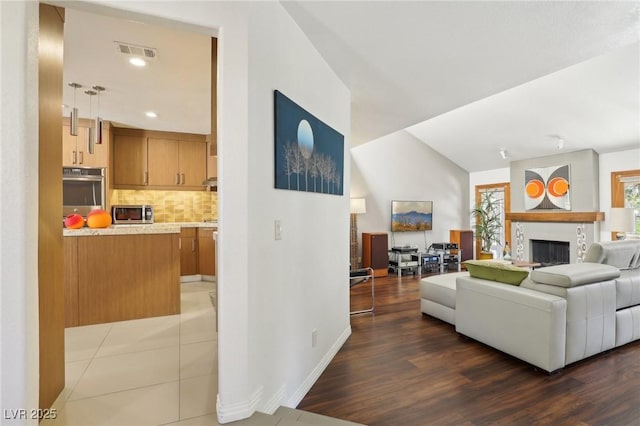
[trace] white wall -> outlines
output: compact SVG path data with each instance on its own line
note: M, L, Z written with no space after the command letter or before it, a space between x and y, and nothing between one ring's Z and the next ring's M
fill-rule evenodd
M598 236L596 236L596 240L609 241L611 238L607 216L611 206L611 172L625 170L640 169L640 148L624 151L599 154L599 164L598 183L599 195L598 199L599 205L599 211L605 212L605 221L600 227L600 231ZM470 190L473 192L474 185L510 181L510 168L499 169L482 172L475 172L470 174ZM473 203L473 193L471 193L470 203Z
M361 247L361 232L389 232L389 246L411 244L423 250L431 243L449 241L449 229L469 229L468 219L469 205L469 176L467 172L403 130L351 149L352 165L352 174L351 197L366 197L366 214L358 215L358 233ZM391 207L391 200L424 201L433 201L433 230L422 232L390 233Z
M219 374L218 419L223 423L250 416L255 409L274 409L282 402L293 405L302 397L350 331L348 311L348 287L344 278L348 269L348 198L315 194L284 193L273 190L273 134L272 89L279 88L341 133L349 135L349 94L277 3L261 4L242 2L188 2L129 2L107 1L94 3L54 2L63 6L154 21L165 20L219 37L219 233L218 237L219 259ZM1 2L2 24L2 126L0 201L1 256L2 352L2 408L36 408L38 395L37 350L37 278L36 214L37 196L37 114L37 97L34 70L38 60L28 46L37 27L37 2ZM273 218L283 219L284 240L273 242ZM318 346L311 350L311 327L318 329ZM345 155L345 187L349 187L348 155ZM249 50L249 38L257 46ZM254 13L249 11L252 6L260 10Z
M599 199L600 211L605 212L605 223L601 226L600 241L607 241L611 240L610 226L607 219L611 206L611 172L629 170L640 169L640 148L632 150L610 153L600 154L599 159Z
M475 206L475 185L484 185L508 182L510 182L510 167L470 173L469 178L469 200L470 206ZM469 225L473 220L469 217Z
M38 257L37 245L38 161L37 44L38 2L0 2L1 53L0 108L0 326L0 408L5 409L38 409L38 290L37 279ZM2 420L2 424L37 424L37 420Z
M262 411L272 412L280 405L295 407L310 388L324 368L350 334L348 281L349 211L348 192L341 196L274 189L274 89L278 90L344 136L344 187L349 188L350 93L325 62L282 6L276 2L258 2L253 5L250 12L249 63L249 241L249 314L250 331L249 335L251 375L263 386L263 401L257 407ZM277 218L282 223L282 240L274 240L274 222ZM317 329L317 345L313 348L311 333Z

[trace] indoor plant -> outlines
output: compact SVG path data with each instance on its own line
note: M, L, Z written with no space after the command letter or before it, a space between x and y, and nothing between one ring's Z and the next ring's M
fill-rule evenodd
M499 242L500 237L503 225L502 222L502 210L503 212L502 200L494 195L494 191L485 191L480 194L480 200L473 210L472 208L471 214L475 219L475 238L480 242L481 248L481 252L478 257L481 259L492 258L491 247L494 242Z

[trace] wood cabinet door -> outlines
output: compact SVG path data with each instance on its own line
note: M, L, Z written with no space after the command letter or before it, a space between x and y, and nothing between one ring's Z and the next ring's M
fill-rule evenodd
M178 167L179 155L179 141L168 139L152 138L147 138L148 154L148 172L149 170L148 182L149 186L177 186L180 182L179 165Z
M76 137L70 134L70 128L67 126L63 126L63 166L86 167L91 167L87 147L89 133L89 129L86 127L78 126ZM86 163L89 159L89 164Z
M125 135L118 135L116 134L113 139L113 154L114 158L113 163L113 178L114 186L142 186L147 185L147 145L146 140L143 136Z
M197 228L182 228L180 236L180 276L194 275L198 274L198 253Z
M215 276L216 273L215 268L215 243L213 237L214 228L198 228L198 252L199 274L204 275Z
M63 237L63 245L64 267L63 266L65 295L64 294L65 308L65 327L73 327L79 325L78 282L78 258L77 249L78 245L77 241L79 237Z
M206 172L207 168L206 161L206 143L190 141L180 141L179 148L180 186L187 186L202 188L202 183L206 178Z
M74 136L70 134L70 126L66 125L63 125L62 132L62 165L64 166L71 167L78 166L78 156L76 147L77 141L78 136Z

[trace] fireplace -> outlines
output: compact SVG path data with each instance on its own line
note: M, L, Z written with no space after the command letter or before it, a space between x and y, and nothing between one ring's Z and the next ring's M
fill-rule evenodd
M569 242L563 241L554 241L548 240L530 239L531 247L531 258L532 262L540 263L543 266L549 266L561 264L566 264L570 263L570 246Z

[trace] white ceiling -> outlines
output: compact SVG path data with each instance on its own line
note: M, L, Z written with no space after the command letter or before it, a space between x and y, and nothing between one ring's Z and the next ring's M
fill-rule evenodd
M505 2L411 1L281 1L284 7L352 92L352 147L404 129L470 172L508 166L496 151L505 147L513 160L557 153L555 135L565 138L565 150L592 148L601 153L640 146L640 44L640 2L521 1ZM207 134L209 130L209 37L168 28L67 9L65 32L65 81L107 87L100 99L102 117L131 126ZM114 40L158 48L158 57L145 69L132 69L115 47ZM82 112L88 109L88 96L78 89L77 102ZM73 90L65 86L64 103L73 106ZM142 114L153 108L160 116L152 122Z
M352 146L410 127L409 132L468 171L478 171L508 166L498 155L499 148L506 148L514 159L551 154L556 144L548 135L562 135L567 150L591 148L604 152L640 146L640 119L639 2L519 1L441 1L354 1L350 2L286 1L284 6L352 92Z
M158 130L205 134L210 133L210 90L211 50L210 37L169 27L85 12L68 7L65 14L64 79L63 103L72 108L74 104L74 90L66 84L72 81L86 86L76 91L76 104L80 117L89 117L89 96L83 92L96 84L106 89L100 96L100 115L105 119L127 126ZM157 57L148 61L148 66L137 69L128 63L129 56L121 54L114 41L157 49ZM98 99L94 95L91 106L92 118L98 113ZM156 119L148 119L144 112L153 110L159 115ZM63 113L69 116L69 107Z

